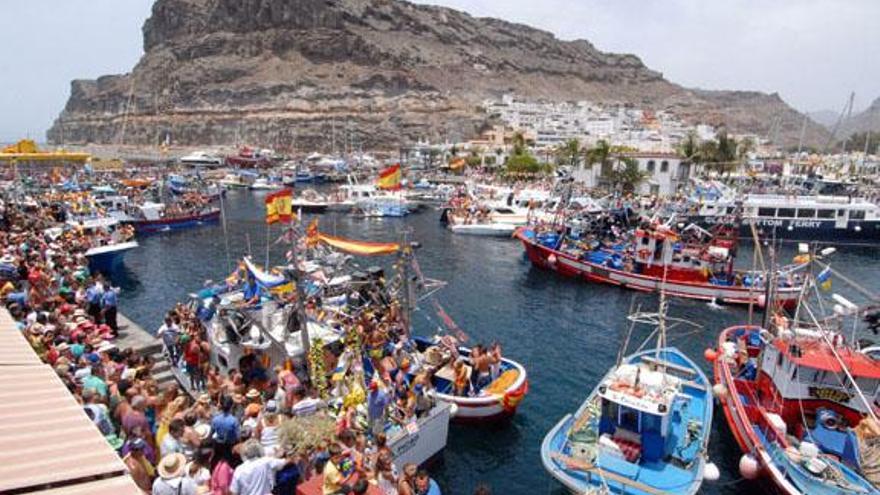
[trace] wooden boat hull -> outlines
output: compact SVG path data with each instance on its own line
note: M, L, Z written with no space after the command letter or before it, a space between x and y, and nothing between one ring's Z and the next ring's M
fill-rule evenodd
M547 433L542 442L540 452L543 466L547 472L573 494L592 493L594 489L598 494L602 488L607 488L608 493L634 495L649 495L672 494L692 495L698 492L702 482L702 474L705 463L705 457L698 457L689 470L665 476L658 474L649 475L655 468L640 467L629 462L624 469L639 479L632 479L614 465L604 461L604 455L600 453L589 470L571 469L558 457L563 452L568 433L576 422L576 417L581 417L598 396L595 388L575 413L566 415ZM703 408L700 415L705 435L700 439L704 451L708 444L714 409L709 390L704 389L710 381L696 364L675 348L665 348L660 351L666 360L675 359L697 374L691 391L702 395ZM624 362L634 363L643 356L654 354L654 349L637 353L625 358ZM681 483L679 478L683 475L689 480L685 483ZM604 377L599 383L605 382Z
M221 211L218 209L203 213L181 217L153 220L132 220L125 222L131 225L135 228L135 232L143 234L186 229L200 226L207 223L219 222Z
M94 272L100 272L105 274L109 274L118 270L122 265L125 253L130 250L138 247L137 241L130 241L128 242L94 248L87 251L85 255L89 263L89 269Z
M519 229L514 235L520 239L530 260L534 266L551 270L565 276L651 293L659 293L661 288L670 296L732 304L750 304L763 305L764 289L753 289L748 287L719 285L703 282L663 279L659 277L642 275L579 259L560 251L549 248L524 235ZM776 301L787 308L796 305L801 287L779 287L776 292Z
M790 459L782 448L773 441L774 430L760 426L754 418L761 418L761 414L755 407L750 415L744 402L748 390L741 390L722 356L722 344L727 341L732 332L743 330L748 332L761 330L756 326L734 326L726 329L720 333L718 343L718 355L713 365L714 383L723 387L724 392L716 395L723 411L726 423L742 453L754 456L760 468L759 475L774 485L778 492L787 495L834 495L848 493L880 493L876 488L864 486L861 492L841 490L839 487L818 481L805 470Z

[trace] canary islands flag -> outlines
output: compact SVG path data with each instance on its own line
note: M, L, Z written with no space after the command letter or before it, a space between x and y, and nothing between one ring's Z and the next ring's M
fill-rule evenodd
M278 222L288 223L293 219L292 204L292 189L286 189L267 195L265 200L266 208L266 222L270 224Z
M401 180L402 176L400 164L397 164L380 171L377 181L377 188L389 190L398 190L401 186Z
M826 266L816 277L816 281L819 286L824 290L830 290L832 285L831 272L831 268Z

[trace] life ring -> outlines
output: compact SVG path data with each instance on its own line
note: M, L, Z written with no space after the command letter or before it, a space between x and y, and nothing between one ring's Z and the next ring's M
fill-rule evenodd
M650 256L651 252L650 250L646 249L642 249L637 252L637 253L640 258L646 258Z

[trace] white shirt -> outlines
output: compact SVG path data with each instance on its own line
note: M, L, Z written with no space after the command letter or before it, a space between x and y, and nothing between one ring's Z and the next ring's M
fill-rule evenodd
M151 493L153 495L197 495L197 486L192 480L179 477L168 480L158 478L153 482Z
M230 487L231 494L240 495L269 495L274 487L275 477L275 472L281 469L287 464L287 460L268 457L261 458L246 461L235 469Z

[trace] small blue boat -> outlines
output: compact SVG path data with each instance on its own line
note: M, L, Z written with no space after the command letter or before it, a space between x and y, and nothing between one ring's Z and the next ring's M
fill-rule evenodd
M109 275L119 270L123 262L124 253L139 246L135 240L126 242L91 248L85 254L89 264L89 270L92 272L98 272Z
M695 494L701 486L707 462L706 455L713 414L713 404L709 380L696 364L676 348L665 347L639 352L625 358L608 373L576 412L565 416L546 436L541 447L542 462L547 472L573 493L664 494Z

